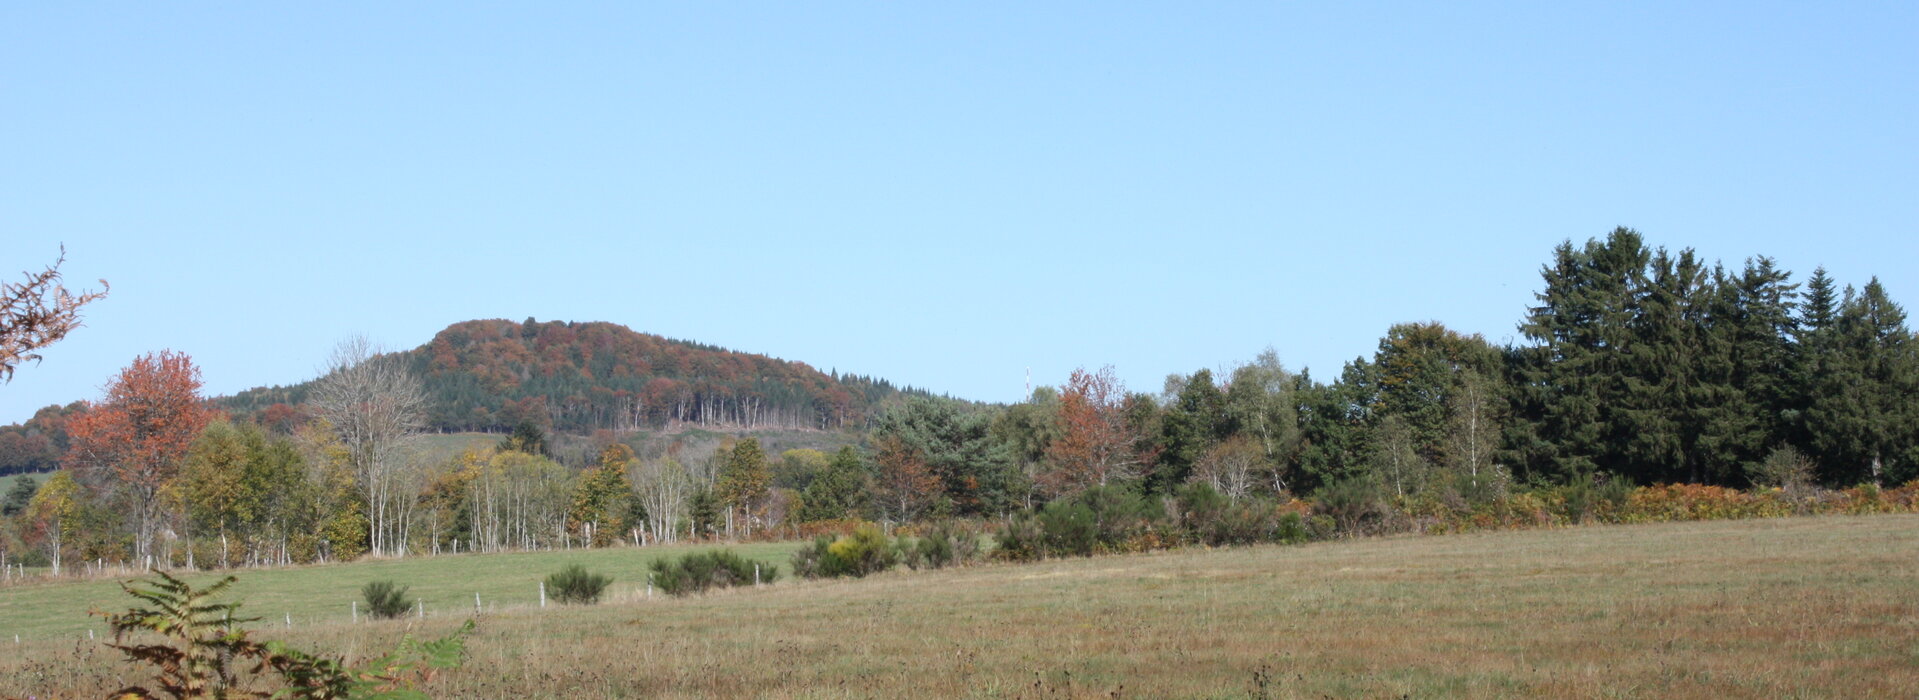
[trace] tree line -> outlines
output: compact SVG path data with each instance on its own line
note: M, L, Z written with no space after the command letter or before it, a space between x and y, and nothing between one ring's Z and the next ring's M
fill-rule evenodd
M43 411L43 425L61 425L64 472L8 497L4 552L54 566L71 557L210 566L676 541L681 539L794 535L813 523L1000 517L1122 492L1143 499L1195 499L1195 484L1234 503L1315 502L1314 513L1363 513L1341 505L1392 501L1406 511L1502 502L1518 488L1685 483L1735 488L1888 485L1919 479L1919 344L1880 282L1844 287L1817 269L1801 283L1764 256L1731 267L1645 244L1639 234L1622 228L1601 239L1556 247L1515 345L1499 346L1432 321L1394 325L1369 357L1355 358L1330 383L1287 369L1270 349L1236 368L1174 374L1155 392L1128 391L1111 367L1080 371L1014 405L979 405L920 394L896 396L841 433L844 448L769 453L752 436L725 441L706 454L640 450L603 430L591 464L564 465L552 457L547 422L524 420L501 442L434 461L414 447L439 410L416 355L379 353L359 342L342 345L323 377L304 387L297 410L233 421L198 396L197 371L183 354L161 352L140 357L110 384L104 398L74 410Z

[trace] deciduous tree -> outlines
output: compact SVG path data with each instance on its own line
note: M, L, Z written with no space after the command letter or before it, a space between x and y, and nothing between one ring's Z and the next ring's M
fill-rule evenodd
M151 555L154 535L161 518L160 492L174 479L191 444L215 414L198 394L202 384L199 371L186 354L165 351L139 356L108 385L104 399L71 425L69 463L92 483L102 485L123 496L135 530L135 557Z
M878 439L875 461L875 494L883 516L895 522L909 522L923 513L939 494L940 480L927 465L923 456L918 450L897 437L888 436Z
M67 473L61 472L51 477L34 495L24 512L25 534L29 543L38 547L49 557L53 575L60 575L64 553L67 549L68 533L77 522L81 506L82 488Z
M732 514L744 523L749 523L757 518L770 492L771 476L763 450L756 438L746 438L735 444L729 454L715 484L715 493Z
M371 548L375 554L398 556L405 554L408 524L418 490L419 475L409 459L409 448L425 423L425 395L420 383L399 356L381 354L362 336L343 341L331 355L324 375L314 383L308 398L315 415L325 420L346 452L347 460L366 504Z
M1128 426L1124 409L1125 392L1110 365L1096 372L1077 369L1062 390L1059 417L1061 432L1048 446L1047 458L1053 468L1040 479L1044 489L1055 498L1072 495L1089 487L1139 478L1142 465L1140 439Z
M17 283L0 283L0 381L10 381L18 365L28 361L38 361L42 358L36 351L60 340L73 330L81 326L80 309L86 305L106 296L108 284L101 279L102 291L72 293L61 284L62 276L58 269L65 259L65 251L62 247L60 255L53 264L40 272L26 272L24 281Z

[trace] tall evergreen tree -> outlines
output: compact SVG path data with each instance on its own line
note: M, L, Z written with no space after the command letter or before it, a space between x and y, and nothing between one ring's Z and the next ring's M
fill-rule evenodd
M1915 415L1915 397L1919 397L1919 345L1905 324L1905 312L1888 297L1876 277L1857 295L1848 287L1837 318L1820 350L1819 367L1806 417L1809 435L1825 481L1837 484L1896 481L1914 476L1913 445L1919 441L1919 415Z
M1603 242L1594 239L1579 249L1567 241L1554 250L1554 262L1541 270L1545 285L1520 329L1531 342L1522 380L1533 388L1534 432L1551 449L1540 456L1542 461L1527 466L1530 473L1565 478L1602 471L1627 472L1622 446L1628 441L1630 424L1620 412L1630 405L1628 387L1622 379L1630 374L1628 350L1633 341L1632 320L1638 311L1645 270L1651 255L1637 232L1620 227Z

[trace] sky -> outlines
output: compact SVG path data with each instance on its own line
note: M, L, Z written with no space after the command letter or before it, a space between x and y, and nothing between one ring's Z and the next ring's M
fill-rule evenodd
M1017 401L1027 383L1060 385L1074 368L1111 365L1132 390L1157 391L1167 373L1228 368L1272 347L1289 366L1328 380L1397 322L1430 321L1511 343L1554 246L1631 226L1653 243L1733 263L1763 253L1802 278L1817 266L1856 286L1876 275L1909 310L1919 291L1919 3L621 3L10 3L0 7L0 270L11 282L65 254L69 286L112 285L79 329L0 387L0 423L24 420L41 406L90 398L136 355L168 348L192 355L211 395L310 379L339 340L360 333L390 348L414 348L451 323L478 318L597 321L868 375L979 401Z

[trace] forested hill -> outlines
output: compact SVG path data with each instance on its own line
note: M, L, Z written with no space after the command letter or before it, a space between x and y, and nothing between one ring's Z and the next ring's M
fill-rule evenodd
M408 352L429 396L431 429L446 431L502 431L527 420L566 432L659 427L675 422L753 428L771 427L833 429L858 426L879 402L903 391L884 380L822 372L806 364L637 332L618 324L599 322L537 322L530 318L525 321L479 320L457 323L441 331L427 344ZM265 423L294 418L308 386L302 385L253 389L215 402L234 414L259 414Z

